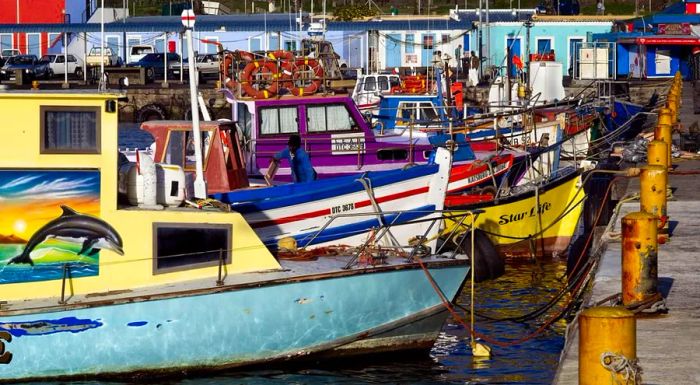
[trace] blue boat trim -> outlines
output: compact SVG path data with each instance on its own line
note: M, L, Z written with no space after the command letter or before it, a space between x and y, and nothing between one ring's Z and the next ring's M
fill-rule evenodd
M256 189L237 191L211 195L213 198L232 205L232 209L243 214L251 213L331 198L364 190L364 186L356 180L362 177L370 178L373 189L405 180L417 178L436 173L439 165L420 165L401 170L379 171L363 173L345 177L318 180L312 182L296 183Z
M335 240L366 233L368 229L382 227L377 217L367 220L339 226L331 226L320 232L316 231L300 234L293 237L301 248L321 243L331 242ZM382 215L382 222L385 224L390 224L394 226L406 223L426 216L433 213L435 209L436 205L426 205L415 209L396 213ZM264 240L265 245L273 250L277 250L277 239L272 240Z
M0 331L6 331L15 337L30 336L39 336L65 332L72 333L79 333L87 330L101 327L103 324L96 320L84 319L80 319L73 317L66 317L54 320L40 320L25 322L8 322L0 323Z

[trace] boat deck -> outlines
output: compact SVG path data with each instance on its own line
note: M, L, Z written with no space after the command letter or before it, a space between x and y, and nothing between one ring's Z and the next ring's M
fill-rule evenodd
M168 298L186 295L202 295L220 291L237 290L259 286L266 283L270 284L318 279L356 274L360 271L370 272L420 268L420 264L407 262L404 257L389 257L374 265L366 263L357 263L347 270L345 267L354 255L320 256L316 259L307 261L279 260L282 269L239 273L228 275L223 267L223 285L217 285L218 275L205 279L199 279L133 289L74 295L70 294L70 282L66 282L65 304L61 304L61 280L56 280L56 296L28 301L3 301L0 296L0 316L28 313L56 311L68 308L83 308L108 303L122 303L161 298ZM464 265L468 263L464 255L438 255L421 259L428 268L451 265Z

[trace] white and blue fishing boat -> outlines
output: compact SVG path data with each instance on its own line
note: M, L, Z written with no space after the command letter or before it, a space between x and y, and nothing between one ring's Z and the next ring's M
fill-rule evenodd
M186 181L176 178L178 166L160 165L154 178L155 165L142 161L143 185L127 182L127 189L144 190L144 202L137 206L119 199L117 136L117 100L121 95L54 91L50 92L0 92L0 110L5 138L0 145L0 284L0 382L89 378L124 378L176 374L283 361L401 350L427 350L432 346L446 317L445 305L456 298L468 275L466 259L426 255L425 250L374 254L367 248L308 261L276 260L241 213L177 206ZM156 198L145 193L157 189Z

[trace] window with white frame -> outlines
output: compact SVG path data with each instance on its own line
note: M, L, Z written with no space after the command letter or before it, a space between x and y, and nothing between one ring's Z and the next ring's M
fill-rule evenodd
M129 52L131 47L135 45L140 45L141 43L141 36L139 35L128 35L127 38L127 52Z
M117 35L108 35L105 39L105 45L111 50L113 55L119 55L120 53L120 37Z
M549 54L550 50L554 49L553 48L552 39L550 38L538 38L536 39L537 49L537 54L541 55L545 54Z
M156 53L164 53L165 51L165 40L163 36L156 38L154 41L154 48Z
M41 33L27 33L26 36L27 54L34 55L38 57L42 57L41 37Z
M13 49L14 47L13 39L13 35L11 34L0 34L0 50Z
M415 38L414 34L406 34L405 37L405 53L414 53L415 51Z
M207 43L203 43L203 50L199 53L210 54L216 54L218 50L217 51L217 47L215 44ZM219 37L215 36L208 36L204 39L213 42L219 42Z
M297 112L297 106L292 106L290 107L280 107L260 108L260 126L262 135L293 133L298 133Z
M47 54L58 54L63 52L63 47L62 34L58 33L48 33L48 45Z
M256 51L260 51L262 48L262 41L261 37L251 37L249 40L249 51L253 52Z
M310 106L307 109L307 126L309 132L346 131L348 131L354 128L354 122L349 113L345 105L340 104L338 105L332 105Z

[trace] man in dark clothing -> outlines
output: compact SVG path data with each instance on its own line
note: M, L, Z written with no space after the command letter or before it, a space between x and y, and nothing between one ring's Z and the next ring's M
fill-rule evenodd
M299 135L294 134L289 137L288 143L288 147L275 154L273 160L278 163L281 159L287 159L289 162L291 170L292 178L295 183L306 182L316 180L316 173L312 166L309 155L305 150L301 148L301 139Z

